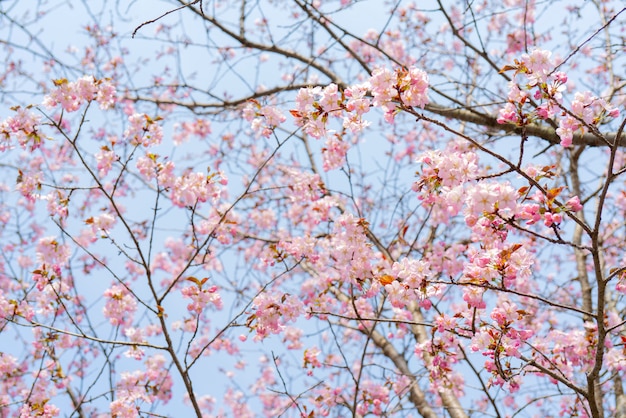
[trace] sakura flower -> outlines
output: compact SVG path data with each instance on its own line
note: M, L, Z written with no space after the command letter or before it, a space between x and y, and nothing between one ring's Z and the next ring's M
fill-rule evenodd
M323 156L323 167L324 171L329 171L343 166L345 162L345 157L349 148L349 144L337 136L327 138L325 146L322 150Z
M249 122L256 138L263 137L268 138L276 127L282 124L286 119L281 110L274 106L268 105L263 107L257 100L249 100L244 107L242 111L243 118Z
M406 74L399 73L399 89L401 92L400 96L403 103L409 106L416 106L422 108L429 103L428 94L428 90L429 80L426 72L420 69L411 67Z
M304 351L304 368L313 367L311 368L321 367L321 363L318 358L321 352L318 347L311 347Z
M98 174L102 177L106 176L111 169L113 165L113 163L117 161L117 157L114 151L110 150L107 146L103 146L100 150L95 156L97 163Z
M98 102L101 109L109 109L113 108L117 100L117 92L115 86L108 80L102 80L99 84L95 100Z
M163 137L162 127L157 123L158 119L153 119L145 114L134 113L128 117L129 126L127 128L124 133L124 137L133 145L143 145L144 147L148 147L160 144Z
M103 311L104 316L109 319L109 321L112 325L117 326L129 327L132 323L133 319L133 315L137 308L137 303L135 298L126 287L118 284L111 287L104 292L104 297L106 298L106 302Z
M583 207L578 196L574 196L566 202L565 207L569 210L574 211L572 212L577 212L583 209Z
M58 264L62 265L66 263L71 254L70 246L59 241L55 236L50 236L39 239L37 245L37 260L44 263L51 264Z
M547 77L554 67L554 64L551 59L551 52L546 50L535 49L529 54L522 54L522 61L528 70L527 75L531 86L547 82Z
M39 133L39 128L41 117L33 112L25 108L20 107L15 110L15 114L0 122L0 152L10 149L13 145L11 141L12 139L16 140L22 148L27 148L30 144L31 150L38 148L45 137Z
M202 313L207 306L212 306L219 310L222 308L222 301L217 286L202 287L201 285L194 285L183 288L181 292L184 298L192 299L191 303L187 305L187 309L191 312L198 314Z
M504 107L499 110L499 114L497 120L498 124L503 124L507 123L518 124L521 120L519 116L518 107L513 103L507 102Z

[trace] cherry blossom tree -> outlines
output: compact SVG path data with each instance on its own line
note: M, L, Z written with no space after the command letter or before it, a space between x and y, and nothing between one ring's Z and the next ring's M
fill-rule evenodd
M273 0L117 1L0 1L0 38L5 65L1 68L0 182L0 417L262 416L581 417L626 417L623 381L626 371L626 170L624 105L626 101L626 9L621 1L457 0Z

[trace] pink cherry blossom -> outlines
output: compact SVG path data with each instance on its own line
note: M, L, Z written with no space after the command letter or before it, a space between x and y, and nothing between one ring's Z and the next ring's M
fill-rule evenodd
M115 326L120 326L127 327L131 326L133 319L132 314L137 310L137 303L135 297L128 290L125 286L119 285L113 285L103 293L107 300L103 312L104 316L109 319L110 323Z

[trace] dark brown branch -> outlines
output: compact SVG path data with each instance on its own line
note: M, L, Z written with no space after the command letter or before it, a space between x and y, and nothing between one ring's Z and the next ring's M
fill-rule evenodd
M459 109L449 108L435 104L429 104L425 106L425 110L448 118L466 122L490 128L494 130L509 133L521 134L523 129L527 136L535 137L546 140L552 144L560 144L560 139L555 130L551 127L534 124L528 124L523 127L512 124L499 124L495 116L485 114L481 114L464 109ZM573 135L573 145L598 146L606 146L606 143L595 134L591 133L582 134L578 133ZM616 139L618 134L614 132L611 132L602 134L609 142L613 143ZM619 137L619 146L622 147L626 146L626 136L623 132Z

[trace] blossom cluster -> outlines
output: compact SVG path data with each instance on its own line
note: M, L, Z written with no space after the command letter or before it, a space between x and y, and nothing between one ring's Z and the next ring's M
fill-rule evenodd
M116 104L116 91L115 87L110 80L104 79L97 79L91 76L84 76L76 81L71 82L66 79L62 79L54 80L55 89L48 95L44 98L43 105L50 110L60 105L65 112L75 112L86 102L97 101L102 109L110 109Z
M326 138L325 144L322 149L324 170L327 171L342 167L351 144L343 137L346 130L356 135L371 124L363 116L373 107L380 107L385 113L385 119L392 124L398 107L403 106L410 107L417 106L423 108L428 102L428 76L423 70L413 67L407 69L399 68L394 71L382 68L375 69L368 81L341 89L334 83L323 88L319 86L300 89L296 97L296 107L290 111L297 126L301 126L305 133L317 139ZM328 126L331 119L342 119L342 131L338 132Z
M583 133L592 127L596 127L601 123L608 118L617 118L620 114L619 110L608 103L604 99L596 97L588 90L583 92L577 92L571 104L571 110L563 117L559 121L559 127L556 131L561 139L561 145L566 147L571 146L574 133L577 132Z
M364 380L361 385L361 389L360 398L358 403L356 412L361 416L365 416L370 413L376 416L381 416L385 415L385 408L389 402L390 398L390 389L384 385L382 385L371 380Z
M54 80L55 88L44 99L41 105L50 110L60 106L65 112L76 112L83 104L93 101L97 101L102 109L111 109L115 104L117 99L115 86L108 79L97 79L91 76L85 76L73 82L63 79ZM6 151L12 147L11 138L15 139L22 148L28 147L32 150L39 148L46 137L40 130L41 117L33 111L31 106L25 108L18 106L13 109L15 114L0 122L0 152Z
M103 315L108 318L110 323L115 326L119 326L128 327L132 325L133 315L137 308L137 304L136 297L130 292L126 286L117 284L112 286L103 293L106 300L103 310Z
M52 404L47 402L42 404L24 403L20 410L19 418L29 418L33 417L46 418L58 417L61 412L59 408Z
M296 295L285 294L278 296L266 293L260 293L254 300L254 313L248 317L248 326L256 331L255 340L262 340L272 334L278 334L282 332L286 324L295 320L300 316L303 311L303 304Z
M420 178L413 184L413 189L419 193L419 198L435 209L431 216L439 222L448 223L453 216L463 213L466 223L478 237L487 238L496 232L502 240L506 237L507 221L523 221L529 226L541 221L548 227L562 224L564 212L576 212L583 209L578 196L570 197L564 204L561 200L563 187L536 189L526 186L516 190L509 181L499 182L486 179L479 180L478 158L476 152L451 142L445 151L426 151L417 160L421 165L421 170L418 174ZM550 167L539 168L530 166L524 171L536 181L554 176Z
M179 207L193 207L199 202L205 202L209 201L216 203L219 198L223 196L225 192L222 186L226 185L228 181L226 176L222 171L209 173L195 172L188 171L182 174L177 176L175 172L175 164L171 161L160 160L160 156L151 152L137 159L136 167L143 178L149 181L156 179L161 187L169 190L169 196L173 204Z
M375 258L375 253L371 247L366 234L367 222L363 219L348 213L344 213L336 218L331 237L327 244L329 249L332 249L334 265L339 266L337 269L338 278L341 283L352 284L356 286L361 286L360 281L367 277L371 276L373 268L373 261Z
M504 66L503 71L515 70L514 77L522 73L525 77L525 83L521 88L515 80L510 82L507 103L499 112L498 123L502 124L509 123L522 126L532 122L537 119L542 120L558 118L559 126L556 131L564 148L572 145L573 137L576 132L583 134L594 129L608 118L615 118L619 116L619 110L604 99L595 96L589 91L577 92L568 108L564 105L562 93L568 80L567 75L560 71L556 71L557 63L551 59L551 51L536 49L528 54L523 54L520 61L516 60L514 65ZM526 110L531 98L539 102L533 110Z
M39 238L36 249L37 251L37 260L42 263L57 264L64 265L68 260L71 254L71 249L69 245L61 242L54 236Z
M225 183L225 179L223 176L218 182L219 175L215 174L208 174L197 172L184 174L175 178L172 183L164 181L163 185L171 189L170 197L172 201L176 206L183 207L193 207L196 203L211 200L215 202L222 194L222 189L219 185Z
M28 108L17 107L13 109L16 115L10 116L0 123L0 152L4 152L12 148L11 138L15 138L20 146L25 149L30 145L31 151L39 147L45 136L40 133L39 126L41 117Z
M385 111L385 117L388 122L393 122L396 106L403 105L409 107L417 106L422 108L429 102L428 95L428 76L423 70L413 67L407 69L399 68L394 71L384 68L376 68L367 82L347 87L341 91L335 83L322 88L318 86L300 89L296 97L296 107L291 112L295 118L298 125L303 127L303 131L315 138L320 138L328 134L327 123L330 118L343 118L343 128L349 130L353 133L358 133L368 126L369 122L363 120L363 115L369 111L371 107L379 107Z
M596 328L594 324L587 321L581 329L562 330L558 329L552 330L544 336L536 338L533 343L537 351L534 357L536 362L548 370L556 371L560 375L564 376L569 379L573 378L577 369L587 372L591 369L596 353L596 348L597 340L595 332Z
M446 223L463 209L464 200L467 196L464 189L466 185L480 174L477 163L478 159L477 155L474 151L464 148L460 143L450 143L445 150L428 150L418 157L417 162L422 164L418 179L413 186L413 190L419 193L419 198L428 204L441 209L433 214L435 220Z
M142 403L152 404L158 400L167 402L171 399L173 382L172 378L168 371L166 360L164 356L158 354L151 357L147 358L145 362L146 370L139 370L132 372L123 372L116 389L116 399L110 405L111 415L121 418L135 418L139 416L139 406Z
M421 301L421 306L429 309L430 305L427 298L434 296L432 287L428 286L428 279L431 274L430 267L427 261L405 258L392 265L390 276L395 280L385 284L385 289L389 298L391 305L397 308L403 308L412 302L417 300Z
M447 150L429 150L424 152L417 160L418 163L422 163L422 181L429 183L429 188L433 189L446 188L451 189L475 178L478 174L477 155L470 150L466 150L456 147L457 144L450 144ZM422 185L416 185L418 189Z
M114 163L119 160L119 158L114 151L105 145L101 147L101 148L95 155L96 160L97 164L98 173L100 177L105 177L109 172L112 168Z
M242 111L243 118L250 123L256 138L262 137L269 138L274 129L282 124L286 119L281 110L274 106L268 105L264 106L256 100L252 99L247 102Z
M127 128L124 132L124 137L133 145L143 145L144 147L148 147L160 144L163 137L162 129L160 125L157 123L159 119L154 119L145 114L139 113L134 113L128 117L129 126Z
M374 70L370 79L369 84L373 97L373 105L380 108L385 109L385 118L389 123L393 122L395 111L395 102L397 101L406 106L411 107L417 106L422 108L429 103L428 94L428 90L429 80L427 75L423 70L413 67L407 69L403 68L397 69L393 72L385 68L381 68Z
M218 310L222 308L222 302L217 286L202 287L205 281L206 283L206 278L201 281L191 276L188 280L194 281L195 285L185 287L181 291L184 298L191 299L191 303L187 305L187 309L191 312L195 312L195 314L199 314L203 312L206 307L212 305Z

